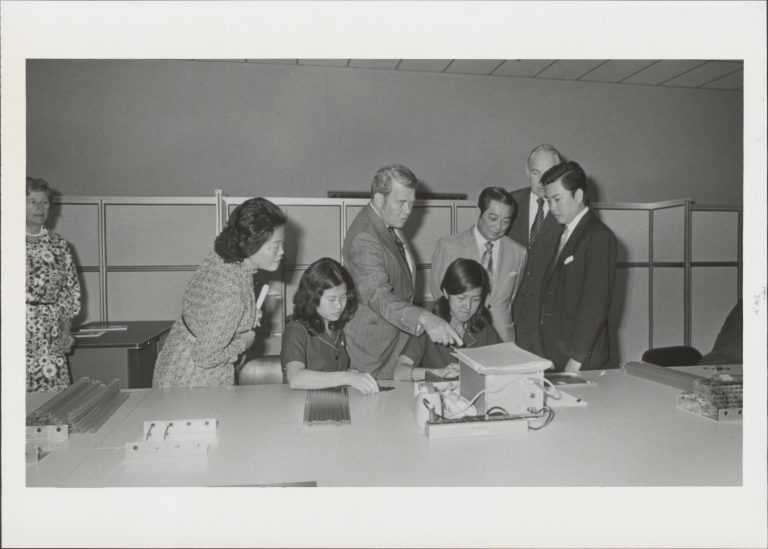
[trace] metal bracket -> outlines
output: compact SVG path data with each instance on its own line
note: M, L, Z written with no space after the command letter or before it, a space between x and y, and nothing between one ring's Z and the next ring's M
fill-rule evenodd
M207 440L212 438L216 435L217 427L217 420L213 418L205 418L203 419L185 419L163 420L153 420L144 422L143 437L143 442L159 442L171 440Z
M208 451L209 443L204 440L179 440L177 441L147 442L125 443L125 449L126 457L143 458L147 457L205 455Z

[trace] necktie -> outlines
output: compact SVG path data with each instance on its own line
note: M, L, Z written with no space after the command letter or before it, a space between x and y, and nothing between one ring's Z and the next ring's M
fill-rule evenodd
M493 246L493 242L487 241L485 244L485 251L484 251L481 259L482 265L485 268L491 278L493 271L493 260L492 256Z
M561 253L567 240L569 235L569 231L568 226L565 226L561 236L558 251L558 258Z
M544 202L544 198L538 198L537 201L538 205L538 209L531 228L530 232L529 243L529 247L532 247L535 241L538 232L543 222L544 218L544 207L543 209Z
M398 250L404 261L408 264L407 257L404 245L402 241L398 236L395 231L393 227L388 227L388 229L398 249ZM410 265L409 268L410 271Z

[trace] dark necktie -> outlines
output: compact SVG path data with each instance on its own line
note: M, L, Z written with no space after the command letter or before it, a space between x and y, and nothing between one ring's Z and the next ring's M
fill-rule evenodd
M544 202L544 198L538 198L537 201L538 205L538 209L533 223L531 228L529 240L529 247L533 246L534 243L539 230L543 222L544 218L544 207L543 209Z
M493 242L487 241L485 244L485 250L482 255L481 259L482 265L488 273L489 277L492 277L493 269L493 260L492 256L493 246Z
M407 256L404 245L402 241L398 236L395 231L393 227L387 227L398 249L400 254L408 266ZM410 271L410 265L409 268Z
M569 235L569 229L567 225L566 225L561 235L558 251L557 258L561 254L564 247L568 239Z

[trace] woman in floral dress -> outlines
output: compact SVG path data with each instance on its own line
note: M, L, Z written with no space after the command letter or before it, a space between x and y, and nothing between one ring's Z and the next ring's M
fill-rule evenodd
M49 216L51 190L46 180L27 177L26 184L26 362L27 371L26 380L27 391L60 391L70 386L70 377L65 354L70 351L74 342L70 329L71 319L80 312L80 287L75 265L67 243L61 236L47 230L44 224Z

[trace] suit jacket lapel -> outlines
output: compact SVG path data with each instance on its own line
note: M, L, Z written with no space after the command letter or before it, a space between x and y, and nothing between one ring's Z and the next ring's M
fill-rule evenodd
M410 271L407 261L403 258L388 229L370 203L366 207L368 216L372 225L377 231L379 239L396 259L404 270L404 272L408 272L412 275L410 277L412 289L415 285L415 273ZM404 246L409 245L403 240ZM415 269L415 257L414 259L414 271ZM412 252L410 257L414 258Z
M474 225L462 233L461 241L461 245L464 250L471 251L471 258L479 263L481 262L481 256L478 248L477 241L474 234Z
M548 281L562 266L565 259L572 255L587 226L591 221L594 216L591 210L588 210L574 229L560 254L554 255L545 274L545 280ZM558 249L556 247L555 254Z

